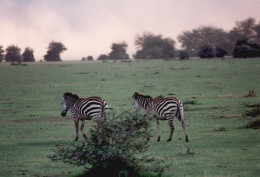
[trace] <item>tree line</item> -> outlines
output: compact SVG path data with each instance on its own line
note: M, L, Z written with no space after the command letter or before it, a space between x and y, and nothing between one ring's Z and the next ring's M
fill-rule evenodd
M142 34L136 36L135 43L137 50L133 57L136 59L172 59L177 57L180 59L189 59L190 56L198 56L201 58L206 58L223 57L226 55L231 55L235 58L260 57L260 21L257 25L255 18L248 18L248 19L236 22L234 27L230 31L226 31L221 28L210 26L202 26L188 31L184 31L176 37L181 44L182 49L178 51L175 47L175 41L169 37L164 37L161 35L156 35L149 32L145 32ZM14 45L12 45L7 47L4 52L2 45L0 47L0 61L5 60L8 62L35 61L33 48L27 47L21 56L21 49ZM111 59L115 60L122 59L128 59L130 58L126 51L128 46L126 42L122 42L112 43L111 48L111 52L108 54L100 54L97 60L104 60ZM60 54L68 49L60 42L51 41L47 50L47 54L43 56L45 61L61 61ZM87 57L83 57L82 60L94 60L93 56L89 56Z

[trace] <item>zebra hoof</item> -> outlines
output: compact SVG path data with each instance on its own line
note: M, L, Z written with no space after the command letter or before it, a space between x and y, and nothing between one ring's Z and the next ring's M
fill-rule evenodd
M160 142L160 137L158 137L157 142Z
M79 138L77 136L74 141L77 141Z
M189 142L187 135L186 137L186 142Z
M171 140L172 139L168 139L167 142L170 142Z
M151 140L149 139L151 138L147 138L147 141Z

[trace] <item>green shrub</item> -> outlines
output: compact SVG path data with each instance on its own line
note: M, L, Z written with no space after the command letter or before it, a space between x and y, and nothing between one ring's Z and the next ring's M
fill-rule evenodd
M198 56L201 58L212 58L216 57L216 53L214 48L211 46L207 44L202 45L199 49L198 54Z
M178 53L178 58L181 60L188 60L189 58L189 54L188 50L179 50Z
M138 171L153 171L159 174L163 172L164 167L158 164L156 159L149 156L144 156L143 154L149 147L147 139L152 135L145 129L149 127L149 120L147 115L142 115L140 114L134 115L128 112L124 112L119 115L115 113L108 114L105 120L99 119L93 120L100 126L90 130L90 137L85 142L79 143L72 143L67 147L59 145L54 151L54 155L50 157L53 161L62 161L71 164L80 166L85 165L86 169L86 176L122 176L122 174L129 176L138 176Z

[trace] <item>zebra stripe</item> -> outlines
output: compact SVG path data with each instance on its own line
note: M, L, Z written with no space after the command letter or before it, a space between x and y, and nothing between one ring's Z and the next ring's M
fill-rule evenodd
M70 93L66 92L68 93L64 93L62 103L62 110L61 114L64 118L65 117L68 110L70 110L71 113L74 118L75 125L76 131L76 139L74 140L78 140L78 132L79 120L81 120L81 127L80 129L84 137L86 138L86 134L83 132L84 128L85 120L89 120L92 118L98 117L99 118L103 118L105 115L106 110L108 107L106 101L99 97L80 98L75 94Z
M155 112L159 117L157 119L157 124L156 128L157 128L158 137L157 141L160 141L160 120L167 120L171 130L169 139L167 140L168 142L172 140L172 135L174 131L173 119L174 119L175 115L181 123L183 129L185 134L186 142L188 142L188 136L186 132L186 127L184 122L183 105L180 100L174 97L162 98L153 98L147 95L143 95L137 92L135 92L133 96L133 100L134 114L139 108L144 109L149 113Z

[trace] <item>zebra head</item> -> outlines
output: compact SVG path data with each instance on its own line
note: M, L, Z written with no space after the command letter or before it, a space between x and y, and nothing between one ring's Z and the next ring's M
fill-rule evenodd
M61 116L65 117L68 110L69 110L69 106L68 108L65 98L63 97L61 105L62 105L62 107Z
M80 98L76 95L71 93L66 92L68 93L64 93L61 105L62 105L62 107L61 116L65 117L67 112L73 105L76 100Z
M138 111L141 108L146 110L146 111L150 112L150 108L148 108L151 103L152 97L150 96L143 95L137 92L135 92L132 98L133 98L133 102L132 102L134 109L133 113L134 112L135 114L137 110Z

